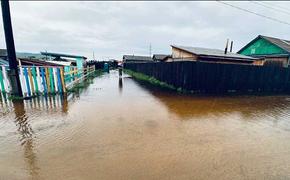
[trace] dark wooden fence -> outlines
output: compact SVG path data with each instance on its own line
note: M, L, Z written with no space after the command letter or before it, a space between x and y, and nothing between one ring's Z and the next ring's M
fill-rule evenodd
M288 68L265 66L242 65L234 64L208 63L201 62L184 61L180 62L171 62L149 63L128 63L124 65L124 68L150 76L151 76L161 81L174 86L174 87L195 92L207 93L228 92L234 91L239 92L290 92L290 69Z

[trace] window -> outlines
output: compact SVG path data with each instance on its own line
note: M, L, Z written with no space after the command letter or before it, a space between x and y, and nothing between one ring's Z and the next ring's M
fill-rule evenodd
M251 50L251 54L255 54L255 48L254 48L252 49Z

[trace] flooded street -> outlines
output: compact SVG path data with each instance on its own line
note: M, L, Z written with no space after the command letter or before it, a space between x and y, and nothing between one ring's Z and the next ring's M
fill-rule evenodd
M143 85L125 75L120 81L117 72L112 72L93 79L89 86L65 98L60 96L46 98L42 97L20 103L2 100L0 104L0 179L110 179L290 179L290 96L246 96L224 97L200 97L178 94Z

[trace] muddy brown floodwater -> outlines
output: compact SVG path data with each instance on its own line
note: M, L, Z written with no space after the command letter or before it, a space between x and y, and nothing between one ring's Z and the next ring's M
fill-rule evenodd
M290 179L290 96L246 96L224 97L198 97L167 92L143 85L126 76L119 80L117 71L94 78L88 87L65 98L61 97L37 98L23 103L6 101L2 96L0 107L0 179L18 180L29 179L114 179L212 179Z

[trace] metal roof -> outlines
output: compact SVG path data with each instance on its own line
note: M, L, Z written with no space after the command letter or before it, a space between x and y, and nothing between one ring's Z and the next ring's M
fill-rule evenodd
M9 65L8 61L1 58L0 59L0 66L8 66Z
M246 48L252 44L257 40L261 38L266 40L271 43L279 47L284 50L288 53L290 53L290 41L288 40L281 39L277 38L271 37L260 35L258 36L254 39L251 41L245 46L240 50L239 49L238 53L242 51Z
M228 51L226 55L224 52L224 50L216 49L204 48L198 47L180 46L174 45L170 45L173 47L182 50L186 51L186 52L200 56L210 56L217 57L234 58L243 59L256 60L256 58L251 57L235 53L229 52Z
M44 61L46 62L60 65L65 66L69 66L73 63L72 62L64 61Z
M34 59L18 58L18 60L20 60L22 65L29 65L44 66L62 66L62 65L54 63L55 62L50 62Z
M153 59L158 60L163 60L170 56L171 55L161 54L154 54L153 57Z
M261 39L262 38L265 39L274 44L278 46L289 53L290 53L290 41L288 40L280 39L272 37L270 37L259 35Z
M124 55L123 58L123 60L126 60L124 61L129 60L133 60L136 61L134 60L139 61L153 61L153 59L149 56L142 56L128 55Z
M5 49L0 49L0 56L2 57L7 56L7 50Z
M41 54L45 56L60 57L74 58L78 58L87 59L87 57L78 55L63 54L59 53L45 52L41 52Z

